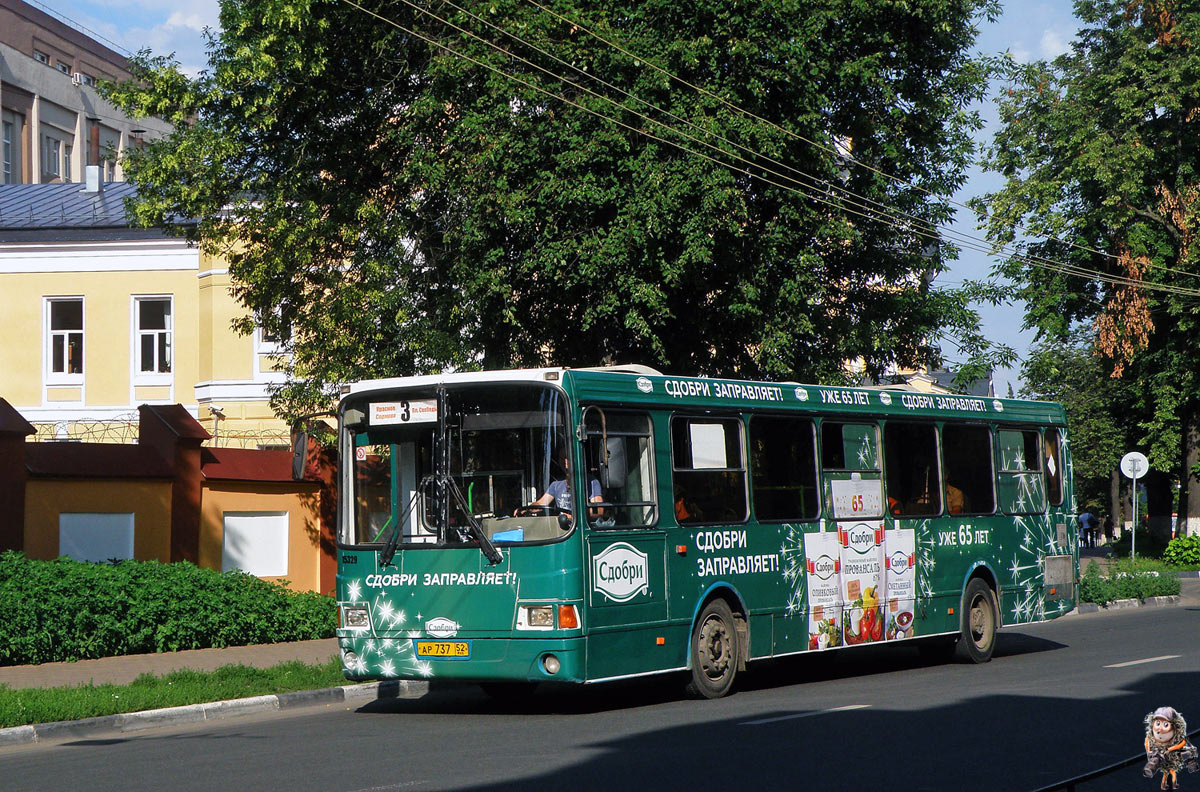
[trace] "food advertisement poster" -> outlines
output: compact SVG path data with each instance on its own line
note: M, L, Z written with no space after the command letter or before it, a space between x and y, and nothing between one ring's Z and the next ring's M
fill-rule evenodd
M825 649L842 645L841 623L840 548L837 534L824 532L804 534L804 547L809 608L808 649Z
M884 529L882 521L843 521L838 523L838 540L840 548L843 610L842 616L843 636L846 646L880 641L883 637L883 611L880 594L882 575L882 548L884 537Z
M886 562L885 574L886 586L886 604L884 610L885 640L896 640L911 637L915 613L916 583L915 531L910 528L885 531L884 555Z

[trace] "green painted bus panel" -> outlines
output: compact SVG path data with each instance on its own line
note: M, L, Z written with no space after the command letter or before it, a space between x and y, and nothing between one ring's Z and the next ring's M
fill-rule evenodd
M589 632L664 622L667 617L667 583L664 565L664 532L656 530L641 531L592 531L586 539L587 554L584 574L588 605L586 627Z
M581 636L582 629L537 632L516 629L517 604L575 603L583 618L581 576L564 571L578 568L581 543L578 532L562 543L505 548L503 563L490 567L477 547L404 549L396 554L394 564L380 570L376 550L339 550L338 599L343 604L362 604L369 608L371 628L365 632L339 628L338 636L351 644L356 660L345 665L352 678L425 678L433 676L470 677L476 667L483 678L525 677L534 658L524 652L509 656L501 647L538 647L537 639ZM418 657L412 643L415 639L470 641L471 660ZM583 669L581 645L578 672Z
M634 626L626 630L592 633L587 636L587 679L591 681L632 676L686 667L689 636L689 631L682 625L660 625L656 626Z
M1065 424L1065 413L1057 403L970 396L931 394L868 388L847 388L789 383L768 383L718 379L622 374L576 370L563 372L563 385L574 399L660 407L678 404L690 409L705 408L728 410L805 410L816 414L835 413L840 415L889 416L970 419L1029 425Z

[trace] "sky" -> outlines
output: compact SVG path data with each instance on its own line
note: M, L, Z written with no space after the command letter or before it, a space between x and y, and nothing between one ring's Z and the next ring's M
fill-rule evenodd
M217 0L26 0L70 22L116 50L131 53L148 48L156 55L173 54L185 73L195 76L207 65L204 30L219 27L219 5ZM1008 51L1018 62L1052 58L1067 50L1077 28L1070 0L1003 0L1003 15L994 23L982 22L977 49L992 53ZM1019 304L999 307L978 306L985 333L991 340L1012 346L1023 358L1034 338L1031 332L1021 330L1023 311ZM981 253L964 250L949 272L939 277L939 282L952 287L964 279L987 280L996 261ZM971 169L967 183L954 200L965 203L969 198L996 190L1002 185L998 176ZM1020 391L1019 365L996 371L994 376L997 395L1006 395L1010 383L1014 391ZM980 141L989 141L996 128L995 106L989 102L980 107L987 125L980 135ZM960 208L955 230L981 238L970 213ZM955 361L955 349L943 347L943 352L950 361Z

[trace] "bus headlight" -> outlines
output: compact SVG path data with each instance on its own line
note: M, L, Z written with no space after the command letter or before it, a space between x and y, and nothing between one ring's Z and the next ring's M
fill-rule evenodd
M542 659L542 664L543 668L547 674L553 675L558 673L561 667L561 664L558 658L552 654L547 654Z
M343 608L343 624L346 628L353 629L365 630L370 628L370 623L369 612L367 608L362 606L352 606Z
M552 606L546 605L531 606L525 605L518 609L517 625L518 629L554 629L554 610Z

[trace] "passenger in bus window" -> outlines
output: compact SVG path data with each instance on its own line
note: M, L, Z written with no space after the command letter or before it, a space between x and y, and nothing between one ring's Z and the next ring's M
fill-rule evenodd
M563 478L552 481L544 494L529 505L537 507L553 506L568 514L573 513L572 493L568 483L569 473L569 459L565 452L556 452L555 457L563 472ZM599 480L593 476L589 476L588 486L589 492L588 498L589 502L598 503L602 501L601 486ZM598 516L602 510L593 508L588 513L593 517Z
M961 514L966 510L966 498L963 490L954 483L948 480L946 486L946 500L947 512L954 515Z
M676 480L675 487L675 512L677 520L681 524L686 523L703 521L704 517L700 510L688 496L686 489Z

